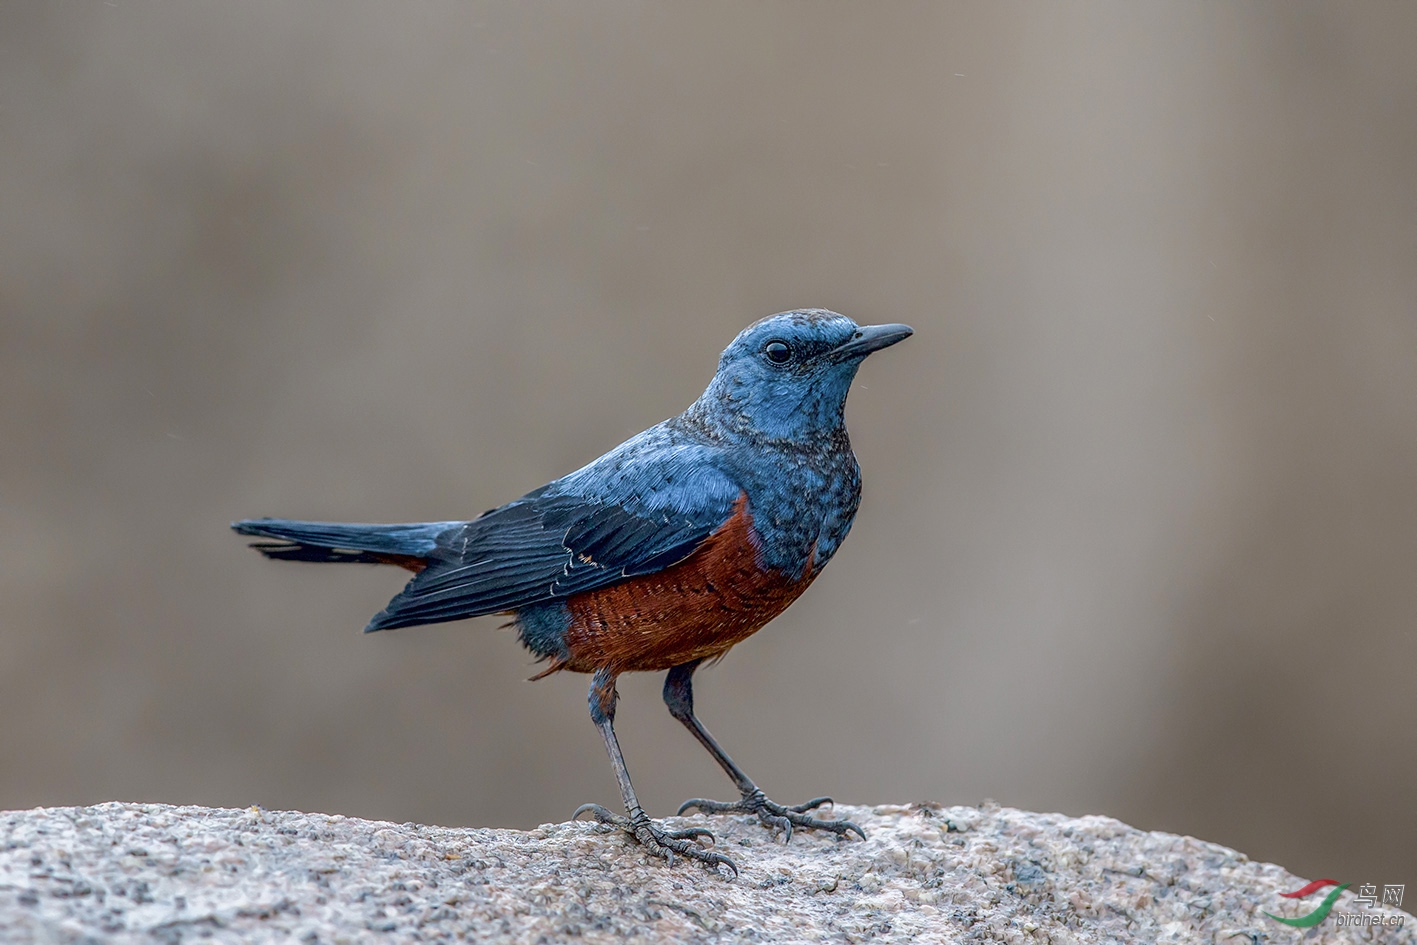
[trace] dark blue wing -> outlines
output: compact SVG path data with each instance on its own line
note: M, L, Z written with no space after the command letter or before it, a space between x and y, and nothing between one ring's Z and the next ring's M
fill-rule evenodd
M631 576L652 573L685 559L730 516L742 489L710 463L703 447L677 448L655 427L590 466L466 524L439 534L429 567L414 578L366 628L370 631L445 621L509 611L614 584Z

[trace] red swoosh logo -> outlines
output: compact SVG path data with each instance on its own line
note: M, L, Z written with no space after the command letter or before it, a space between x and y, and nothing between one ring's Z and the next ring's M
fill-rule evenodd
M1322 888L1332 885L1339 885L1337 881L1332 879L1320 879L1312 882L1295 891L1286 893L1280 893L1281 896L1287 898L1303 898Z

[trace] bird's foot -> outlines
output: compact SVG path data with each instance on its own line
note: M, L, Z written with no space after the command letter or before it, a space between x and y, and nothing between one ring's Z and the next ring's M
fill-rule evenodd
M790 842L794 827L829 831L842 836L853 831L865 840L864 830L854 823L846 820L825 820L814 817L809 812L833 803L831 797L820 797L799 805L788 807L777 803L766 797L761 790L755 789L736 802L721 802L698 798L685 801L677 813L682 816L687 810L696 809L706 813L743 813L756 814L767 827L781 829L784 833L784 843Z
M600 823L619 828L652 855L665 859L669 866L673 865L676 855L701 862L713 869L724 866L737 876L738 871L733 861L723 854L705 848L700 841L707 839L711 845L715 840L713 833L705 828L690 828L682 830L667 830L657 825L643 810L638 808L627 817L616 814L599 804L585 804L576 810L572 820L579 819L583 813L589 813Z

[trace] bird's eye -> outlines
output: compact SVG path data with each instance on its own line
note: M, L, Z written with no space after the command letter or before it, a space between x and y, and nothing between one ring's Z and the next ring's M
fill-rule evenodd
M789 345L781 341L772 341L766 345L764 351L767 358L772 362L776 364L783 364L790 360L792 353Z

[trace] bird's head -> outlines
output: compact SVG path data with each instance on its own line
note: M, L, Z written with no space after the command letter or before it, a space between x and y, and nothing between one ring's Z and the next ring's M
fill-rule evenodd
M911 336L912 328L898 324L860 326L845 316L822 309L789 311L762 319L744 329L722 353L715 378L690 411L700 419L727 433L754 434L774 439L808 439L837 430L842 423L846 397L859 366L869 354Z

